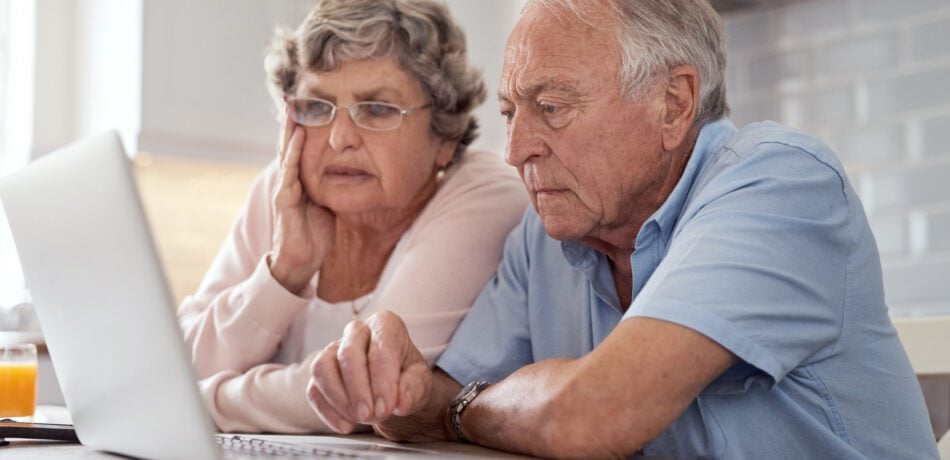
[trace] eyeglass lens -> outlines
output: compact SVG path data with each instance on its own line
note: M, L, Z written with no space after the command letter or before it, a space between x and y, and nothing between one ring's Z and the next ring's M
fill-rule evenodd
M368 129L377 130L395 129L400 125L402 117L402 109L397 106L385 103L368 101L351 104L347 109L352 119L357 125ZM293 99L288 102L292 104L294 121L302 125L316 127L323 126L332 122L335 114L335 106L329 102L317 99Z

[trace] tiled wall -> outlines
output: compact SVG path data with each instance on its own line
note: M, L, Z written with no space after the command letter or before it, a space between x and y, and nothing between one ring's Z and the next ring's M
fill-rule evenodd
M804 0L773 8L743 11L725 16L729 47L728 91L736 125L767 119L790 125L821 137L836 149L864 203L882 255L888 304L894 316L950 314L950 0Z

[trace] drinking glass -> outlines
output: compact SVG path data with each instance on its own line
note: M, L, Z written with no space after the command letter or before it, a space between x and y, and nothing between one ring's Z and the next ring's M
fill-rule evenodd
M14 345L0 345L0 418L11 418L18 421L31 421L35 410L37 389L37 351L34 344L16 344Z

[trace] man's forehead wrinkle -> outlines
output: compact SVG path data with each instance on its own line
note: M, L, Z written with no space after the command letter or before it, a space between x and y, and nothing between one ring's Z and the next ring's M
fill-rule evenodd
M579 81L575 79L564 77L555 76L544 77L530 80L524 79L518 79L515 83L515 90L519 96L526 97L532 97L543 91L556 91L573 95L578 93L578 87ZM560 67L548 66L544 70L556 69ZM569 68L559 68L565 70L571 70ZM552 75L550 72L542 75Z

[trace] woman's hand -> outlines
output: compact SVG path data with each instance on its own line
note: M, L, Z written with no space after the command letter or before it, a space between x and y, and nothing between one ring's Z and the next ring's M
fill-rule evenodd
M274 201L274 229L272 257L269 261L269 268L275 279L290 292L300 295L320 267L334 243L335 217L330 210L312 201L304 190L300 175L301 156L306 134L304 129L294 123L288 113L283 126L279 151L281 166L281 175Z

